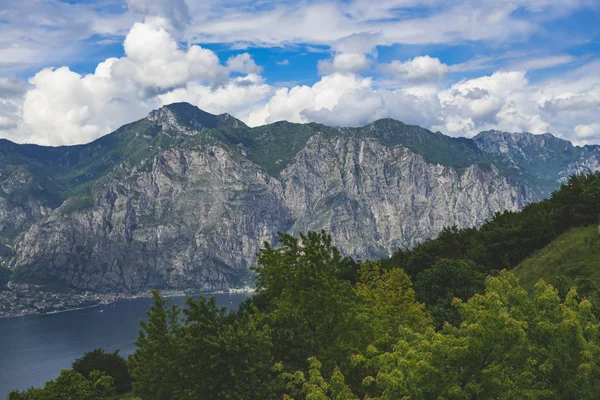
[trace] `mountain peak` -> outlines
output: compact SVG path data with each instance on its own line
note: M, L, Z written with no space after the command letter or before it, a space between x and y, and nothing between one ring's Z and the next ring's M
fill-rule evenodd
M217 115L217 119L219 120L219 126L226 126L232 128L248 128L248 127L245 123L229 114L230 113L225 113Z
M197 131L203 128L247 128L246 124L227 113L217 115L209 113L187 102L180 102L166 105L149 113L148 120L161 124L163 128L181 131L190 135L197 133Z

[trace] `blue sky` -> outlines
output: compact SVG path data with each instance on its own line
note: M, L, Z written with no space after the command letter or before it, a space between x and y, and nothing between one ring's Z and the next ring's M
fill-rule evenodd
M0 136L16 141L55 145L87 142L112 131L122 124L145 116L150 110L172 101L188 101L213 113L228 112L255 126L283 119L299 122L317 121L334 125L362 125L378 118L391 117L456 136L472 136L481 130L494 129L540 133L549 132L581 144L600 142L600 0L378 0L271 1L267 0L3 0L0 6Z

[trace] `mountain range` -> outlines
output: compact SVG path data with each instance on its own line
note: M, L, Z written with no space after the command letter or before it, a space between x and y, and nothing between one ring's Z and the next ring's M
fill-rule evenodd
M86 145L49 147L0 141L0 262L13 269L16 280L58 282L77 288L104 291L134 292L152 287L218 289L242 285L250 278L249 268L264 241L276 242L278 232L295 233L325 229L344 253L359 259L388 256L398 248L411 247L438 234L445 226L476 227L499 211L516 210L546 197L572 174L600 170L600 146L578 146L549 134L540 135L486 131L472 138L455 138L390 119L379 120L365 126L354 128L282 122L251 128L229 114L213 115L186 103L175 103L150 112L146 117Z

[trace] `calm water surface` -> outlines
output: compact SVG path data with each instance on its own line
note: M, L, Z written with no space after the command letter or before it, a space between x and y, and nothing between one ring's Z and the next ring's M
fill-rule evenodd
M32 386L42 386L46 381L57 377L61 370L70 368L72 362L85 352L98 348L103 348L110 352L119 349L121 354L125 356L133 352L140 319L145 317L145 312L153 301L149 297L140 299L122 300L114 304L48 315L30 316L0 319L0 399L4 399L12 389L25 389ZM236 308L250 294L242 293L215 294L218 305ZM185 297L168 297L169 304L184 305Z

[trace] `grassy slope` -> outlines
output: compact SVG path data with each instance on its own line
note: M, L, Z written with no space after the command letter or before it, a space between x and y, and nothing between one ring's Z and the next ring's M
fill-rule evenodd
M525 287L532 287L540 278L552 284L556 284L557 277L562 275L571 280L581 277L587 277L600 287L600 237L597 226L573 229L560 236L543 249L537 252L517 266L513 271L519 278Z

